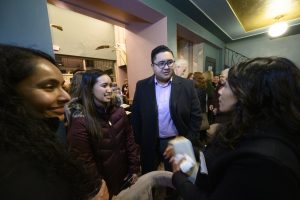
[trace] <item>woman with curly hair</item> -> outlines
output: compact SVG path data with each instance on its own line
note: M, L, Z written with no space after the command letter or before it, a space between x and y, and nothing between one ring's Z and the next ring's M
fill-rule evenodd
M66 106L68 113L70 113L70 119L68 129L68 144L71 150L83 163L90 173L96 180L100 180L104 179L108 187L110 198L114 195L116 195L123 189L133 184L137 180L137 176L140 171L140 164L138 154L138 147L135 143L132 130L124 109L117 105L117 101L113 98L111 84L112 86L111 78L98 69L86 71L83 75L80 87L80 94L77 100L72 101ZM128 178L127 183L125 180Z
M232 121L222 125L211 143L204 152L207 171L201 166L195 185L185 180L187 176L180 171L178 163L173 163L174 174L172 178L173 183L184 199L195 199L246 200L254 199L258 200L269 199L275 200L284 199L300 199L300 133L300 70L289 59L274 57L256 58L239 64L229 70L229 75L224 87L219 91L220 95L219 101L221 112L232 112Z
M56 131L59 119L63 117L64 113L64 104L69 100L69 96L63 88L64 80L59 70L55 65L55 61L49 56L39 51L30 49L0 44L0 65L1 69L0 78L0 147L0 193L1 199L52 200L71 200L88 199L96 192L94 187L97 183L91 182L89 178L84 172L83 167L74 161L65 148L59 141Z

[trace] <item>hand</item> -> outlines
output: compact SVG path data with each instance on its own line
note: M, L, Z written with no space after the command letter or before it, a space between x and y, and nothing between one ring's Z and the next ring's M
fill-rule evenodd
M214 108L214 106L213 105L209 105L209 109L211 112Z
M165 150L163 154L166 159L173 157L175 154L174 150L173 145L171 145L169 144Z
M100 190L96 196L95 197L94 196L92 200L108 200L109 198L109 194L107 186L105 181L102 179L102 182Z
M174 173L181 170L180 168L180 164L185 160L185 157L181 154L176 154L176 156L174 156L170 159L169 163L170 162L172 166L172 169L173 173Z
M132 174L131 186L132 185L136 183L138 179L138 175L136 174Z
M217 115L218 109L217 108L213 108L213 110L212 110L214 115Z

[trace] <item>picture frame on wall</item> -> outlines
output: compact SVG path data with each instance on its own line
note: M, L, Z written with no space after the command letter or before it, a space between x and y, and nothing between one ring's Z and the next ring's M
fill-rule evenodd
M205 70L203 71L212 71L215 76L216 72L216 59L206 56L205 61Z

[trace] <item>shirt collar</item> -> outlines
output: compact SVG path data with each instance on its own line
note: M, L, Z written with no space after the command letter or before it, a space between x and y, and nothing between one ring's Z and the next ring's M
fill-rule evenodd
M154 80L155 84L156 85L164 88L165 87L169 86L172 82L173 77L171 77L171 79L166 83L162 84L157 81L156 76L154 76Z

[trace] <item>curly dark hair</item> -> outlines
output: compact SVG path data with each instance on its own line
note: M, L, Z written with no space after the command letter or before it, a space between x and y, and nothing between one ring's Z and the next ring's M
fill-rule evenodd
M21 157L26 158L31 162L38 163L41 169L49 179L54 176L58 176L66 180L72 190L73 199L87 199L95 193L95 188L98 183L92 182L90 178L86 174L84 169L68 152L66 148L59 141L56 134L52 132L48 126L44 121L37 117L26 107L22 98L18 93L15 86L21 81L32 74L35 69L35 63L37 59L46 59L55 65L55 61L49 56L39 51L30 49L0 44L0 65L1 69L0 78L0 125L1 129L0 134L0 151L13 153Z
M232 121L224 126L219 135L224 144L224 142L230 146L235 144L242 136L246 132L251 128L272 123L282 127L290 135L288 136L299 140L300 120L300 70L289 59L278 57L265 57L261 58L256 58L238 64L230 69L228 76L228 82L230 87L237 99L237 102L233 111L233 116Z

